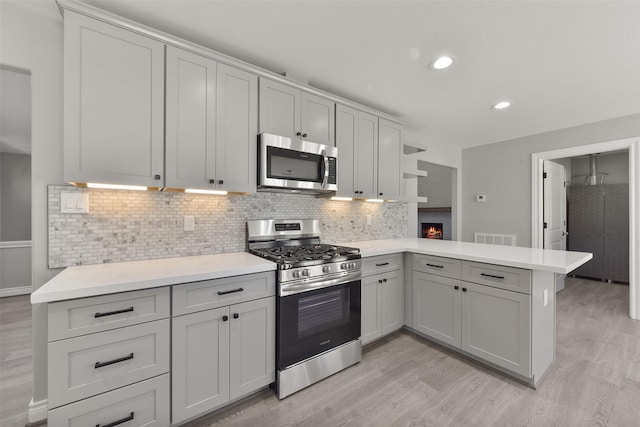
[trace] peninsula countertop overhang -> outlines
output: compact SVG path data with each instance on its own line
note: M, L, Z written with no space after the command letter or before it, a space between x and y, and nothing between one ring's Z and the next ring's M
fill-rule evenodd
M276 264L245 252L206 255L77 266L67 268L31 294L31 304L44 303L159 287L276 270ZM566 274L593 258L592 254L588 253L501 246L452 241L412 238L392 239L339 243L343 246L350 246L359 248L363 257L405 252L423 254L535 270Z

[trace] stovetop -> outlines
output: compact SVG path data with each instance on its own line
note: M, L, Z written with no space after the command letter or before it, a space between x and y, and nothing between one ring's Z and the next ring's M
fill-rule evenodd
M359 248L354 248L325 244L313 243L315 244L291 245L286 245L267 248L255 248L250 250L251 253L277 263L279 269L285 269L323 264L357 259L361 258Z

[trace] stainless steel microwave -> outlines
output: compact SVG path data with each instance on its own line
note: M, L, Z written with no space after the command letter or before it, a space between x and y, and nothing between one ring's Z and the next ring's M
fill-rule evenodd
M287 137L267 133L263 133L259 136L258 183L258 189L262 191L284 191L318 193L332 192L337 190L337 148L307 141L293 140Z

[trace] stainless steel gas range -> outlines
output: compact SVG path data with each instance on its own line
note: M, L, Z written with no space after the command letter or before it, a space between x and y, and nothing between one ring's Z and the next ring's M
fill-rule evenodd
M276 315L276 345L277 380L275 390L280 399L360 361L361 357L360 323L361 299L361 257L358 249L325 244L321 244L318 220L260 220L247 222L249 252L278 263L277 276L278 293Z

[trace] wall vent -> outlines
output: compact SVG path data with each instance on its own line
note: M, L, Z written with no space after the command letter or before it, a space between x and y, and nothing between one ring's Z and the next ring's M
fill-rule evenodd
M481 233L476 232L474 234L474 242L479 243L496 245L511 246L516 246L516 235L508 234Z

